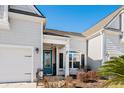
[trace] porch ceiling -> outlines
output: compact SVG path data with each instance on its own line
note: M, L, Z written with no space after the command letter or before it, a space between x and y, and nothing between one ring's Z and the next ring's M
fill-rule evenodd
M63 37L57 36L47 35L43 35L43 43L49 44L60 45L66 45L69 39L68 37Z
M66 45L55 44L51 44L45 43L43 44L43 48L48 49L50 49L54 47L61 48L62 48Z

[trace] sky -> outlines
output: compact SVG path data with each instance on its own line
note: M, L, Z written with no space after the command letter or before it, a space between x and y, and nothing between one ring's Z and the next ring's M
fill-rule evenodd
M76 32L80 32L78 33L86 31L88 29L93 26L101 20L116 10L120 7L122 6L116 5L79 5L81 6L77 5L38 5L37 7L46 18L47 19L46 28L52 29L63 30L61 31Z

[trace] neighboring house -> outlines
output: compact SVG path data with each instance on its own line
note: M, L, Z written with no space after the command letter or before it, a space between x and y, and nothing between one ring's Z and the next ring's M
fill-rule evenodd
M109 60L114 57L121 56L119 55L124 55L124 6L121 7L111 14L102 20L94 26L90 28L90 29L83 33L84 36L85 34L87 41L87 47L88 53L87 51L88 56L87 60L87 64L91 69L96 70L103 64L104 64L104 62Z
M44 20L45 20L43 15L37 10L35 6L18 6L18 5L2 6L1 4L0 9L0 82L12 82L31 81L36 80L36 73L38 68L42 68L42 66L43 66L41 62L42 56L41 58L42 54L40 51L42 51L43 47L42 39L40 38L43 38L43 28L45 24Z

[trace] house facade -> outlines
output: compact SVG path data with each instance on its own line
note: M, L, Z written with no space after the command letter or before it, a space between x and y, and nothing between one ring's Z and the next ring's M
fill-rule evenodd
M42 67L41 58L42 53L39 51L42 51L43 47L42 48L43 44L41 40L42 40L43 34L44 16L40 14L38 10L34 7L36 6L12 6L14 5L8 6L2 6L1 4L0 9L0 77L1 75L0 80L1 83L6 82L16 82L29 81L33 81L36 79L36 75L37 69Z
M50 29L46 29L43 34L44 37L43 42L43 60L44 66L43 71L44 69L44 74L49 75L64 75L66 76L71 75L75 75L77 72L79 68L84 68L86 60L86 42L85 38L81 33L67 32L61 31ZM49 69L48 67L49 65Z
M27 81L32 82L36 80L36 74L39 68L40 69L42 70L44 75L62 75L66 76L76 74L79 68L83 68L85 66L86 58L86 44L85 37L80 33L74 33L54 30L52 29L47 29L45 30L46 19L42 13L34 6L18 5L2 6L1 4L0 9L0 22L1 20L0 27L0 77L0 83L9 82L23 82Z
M94 70L98 70L99 66L103 65L105 61L107 61L113 58L113 57L117 57L121 55L124 55L124 37L123 39L124 35L124 10L123 12L124 6L121 7L111 14L99 22L94 26L85 32L83 33L86 37L87 43L87 52L88 50L87 59L87 64L90 68Z
M27 81L32 82L36 80L36 74L38 70L38 69L42 69L43 75L61 75L65 76L72 75L76 75L79 69L85 69L83 68L88 67L92 70L98 70L99 67L104 64L105 61L109 60L113 57L115 56L119 56L124 54L124 21L123 23L124 17L123 6L102 20L94 26L88 30L82 33L69 32L56 30L54 29L45 29L46 22L46 18L45 17L35 6L17 5L3 6L1 4L0 9L0 77L0 83L9 82L23 82Z

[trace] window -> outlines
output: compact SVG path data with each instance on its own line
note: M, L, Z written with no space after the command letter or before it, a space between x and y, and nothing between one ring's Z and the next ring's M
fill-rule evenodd
M81 61L81 57L80 53L74 52L70 52L69 55L69 68L80 68Z
M72 68L72 54L69 54L69 68Z
M73 62L73 68L80 68L80 62Z
M59 56L59 68L63 68L63 53L60 53Z
M74 53L73 56L73 68L80 68L80 54L78 53Z
M72 68L72 62L69 62L69 68Z
M81 68L84 68L85 64L85 55L83 54L81 54Z

